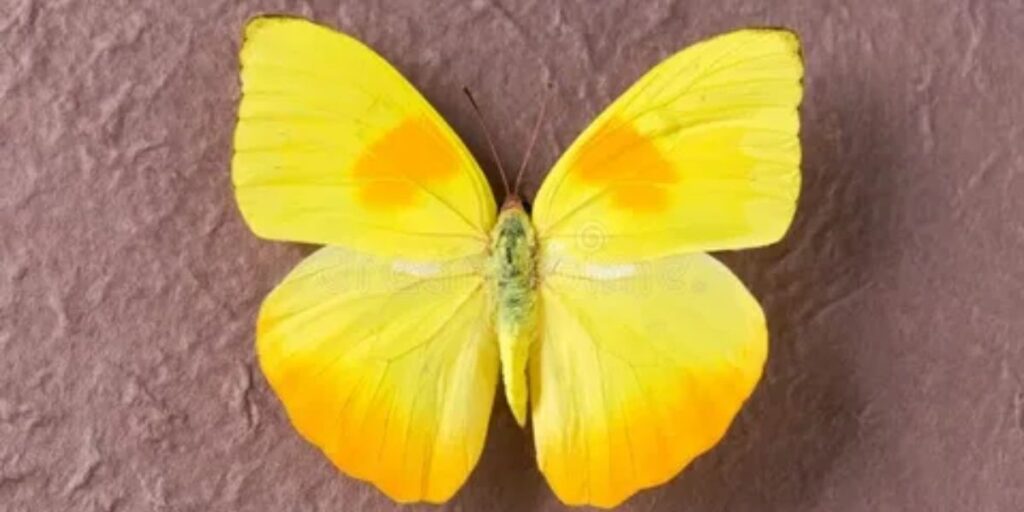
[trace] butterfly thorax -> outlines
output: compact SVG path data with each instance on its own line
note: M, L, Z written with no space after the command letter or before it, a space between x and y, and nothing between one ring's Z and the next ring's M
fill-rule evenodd
M536 335L537 318L536 305L536 241L533 228L528 215L516 200L503 207L491 236L491 272L496 302L496 321L502 365L502 372L508 401L518 422L524 425L527 400L526 373L526 363L531 345Z

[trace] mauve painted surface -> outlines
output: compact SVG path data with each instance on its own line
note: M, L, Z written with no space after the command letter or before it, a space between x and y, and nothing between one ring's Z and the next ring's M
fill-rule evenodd
M670 483L630 499L623 511L1024 511L1024 175L1024 4L1018 0L804 1L536 2L135 1L1 0L0 18L0 509L7 511L378 511L398 508L371 487L340 475L292 430L253 361L253 318L263 296L311 248L257 240L241 222L230 188L229 161L238 90L237 53L243 20L262 11L300 14L347 31L374 46L413 81L483 158L485 146L460 87L473 87L507 162L518 162L546 81L554 84L555 94L525 189L532 194L558 153L616 94L668 53L717 32L750 25L784 25L800 32L807 68L803 124L805 185L795 225L784 241L772 247L721 255L764 303L773 337L766 376L723 442ZM442 510L562 510L535 467L529 433L519 430L499 395L482 461L462 491Z

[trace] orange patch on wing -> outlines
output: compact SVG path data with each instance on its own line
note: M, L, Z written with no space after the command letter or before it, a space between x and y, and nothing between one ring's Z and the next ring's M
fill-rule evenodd
M415 203L422 192L421 188L453 177L458 171L458 156L453 146L433 121L422 117L408 118L374 142L356 162L353 173L354 178L368 180L359 189L359 198L365 205L386 209L394 207L408 207Z
M678 181L677 170L661 154L650 138L639 133L630 122L613 119L602 126L576 156L575 167L578 178L585 183L602 188L610 187L610 194L613 205L625 209L642 212L661 212L669 207L669 195L664 186Z
M360 187L359 192L359 198L365 204L384 208L398 206L410 206L415 203L417 195L417 190L414 184L404 181L378 181L374 182L370 182Z

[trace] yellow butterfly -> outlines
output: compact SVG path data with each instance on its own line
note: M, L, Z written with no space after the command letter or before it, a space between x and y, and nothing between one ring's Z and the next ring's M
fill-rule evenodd
M803 70L796 35L784 30L739 30L696 44L658 64L602 113L559 159L540 189L530 216L513 194L499 211L483 172L455 133L410 84L381 57L351 37L301 19L262 16L247 24L241 56L242 93L232 169L237 202L248 225L259 237L326 245L301 262L265 300L258 318L257 349L260 365L296 429L346 474L371 482L396 501L445 502L465 481L480 457L500 371L508 404L521 426L531 419L539 468L563 503L613 507L639 490L666 482L719 440L759 379L767 351L766 323L757 301L726 267L704 252L766 245L782 238L793 216L800 183L799 105Z

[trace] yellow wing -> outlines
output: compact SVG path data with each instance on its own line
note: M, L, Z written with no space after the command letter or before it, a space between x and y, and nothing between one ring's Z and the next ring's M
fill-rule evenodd
M417 259L448 258L481 252L495 217L495 203L488 184L469 152L441 117L395 69L371 50L350 37L304 20L281 17L260 17L247 24L241 56L242 94L232 167L236 195L243 215L254 232L266 238L322 244L344 244L375 254Z
M445 501L453 495L466 479L481 453L496 387L498 360L490 303L480 269L482 257L469 257L439 264L387 259L338 247L326 247L307 258L265 299L258 322L257 346L260 365L297 430L349 475L372 482L395 501Z
M755 299L725 267L710 256L698 253L633 264L599 264L547 258L541 293L543 323L540 340L530 357L530 379L533 429L539 466L558 497L565 503L612 507L639 490L668 481L695 457L713 446L726 432L728 425L759 379L768 346L764 317Z
M535 201L533 217L539 238L581 257L605 261L647 259L671 254L749 247L775 242L784 234L792 218L799 189L798 104L802 95L802 67L796 35L780 30L740 30L699 43L672 56L652 69L596 119L564 154L542 186Z
M264 301L257 328L257 349L262 368L298 431L348 474L369 481L397 501L444 501L454 494L474 467L481 451L495 391L498 363L491 309L484 274L487 234L495 220L495 202L485 179L466 148L428 103L383 59L358 42L342 34L297 18L255 18L246 28L242 53L242 93L232 169L237 201L252 231L269 238L331 245L304 260Z
M796 36L783 30L743 30L711 39L680 52L654 68L601 115L565 153L543 185L535 202L534 217L540 249L541 334L531 354L529 376L535 441L541 469L558 496L567 503L613 506L641 489L663 483L719 440L760 377L767 350L767 334L760 306L728 269L701 251L737 248L769 243L781 237L791 221L799 186L798 104L801 96L802 67Z

